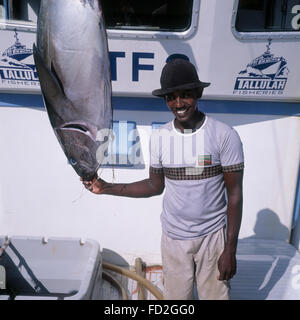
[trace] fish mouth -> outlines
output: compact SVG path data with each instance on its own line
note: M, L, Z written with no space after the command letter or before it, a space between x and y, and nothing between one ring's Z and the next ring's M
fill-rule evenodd
M94 136L92 135L90 127L83 123L77 122L71 123L66 123L59 127L55 129L55 133L68 160L70 165L72 166L79 176L86 180L91 180L95 176L100 164L97 158L97 150L99 145Z
M89 181L93 180L96 176L97 178L97 171L99 167L99 165L92 168L90 166L86 165L85 164L81 162L79 168L77 168L73 166L74 170L78 173L78 175L84 179L84 180Z
M89 131L88 128L81 124L77 124L75 123L73 124L68 124L61 127L61 129L66 128L68 128L78 130L85 132L88 132Z
M70 130L80 132L88 136L94 140L96 139L96 129L91 128L90 126L85 123L79 122L70 122L72 123L67 123L55 129L58 130L58 129L63 131Z

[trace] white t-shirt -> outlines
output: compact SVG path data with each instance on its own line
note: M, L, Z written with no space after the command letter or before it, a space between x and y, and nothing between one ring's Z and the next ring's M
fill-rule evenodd
M163 232L168 236L174 239L194 239L216 231L225 225L227 206L223 173L241 170L244 168L244 160L242 143L238 134L233 128L213 118L206 116L202 126L194 132L188 132L182 133L175 128L174 121L169 122L153 132L150 139L150 169L154 172L163 172L165 177L165 189L161 219Z

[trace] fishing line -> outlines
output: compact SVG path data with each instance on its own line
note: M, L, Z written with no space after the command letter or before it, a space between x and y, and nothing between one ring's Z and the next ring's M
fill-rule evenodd
M111 128L111 132L110 136L111 140L111 147L110 145L111 150L109 151L111 151L111 155L113 155L113 142L115 138L115 135L113 130L114 124L114 113L112 108L112 113ZM112 161L112 184L114 184L115 180L114 162L115 161Z
M81 195L80 193L79 197L73 200L72 199L72 203L74 203L81 199L85 194L84 192L85 188L86 187L82 186Z
M114 184L115 180L115 172L114 167L114 163L112 160L112 184ZM111 152L111 156L113 153L112 154L113 150L113 143L112 143L111 144L110 149L112 150L110 150ZM115 139L114 133L113 135L112 133L111 143Z
M115 180L115 170L114 165L113 148L113 142L115 138L114 134L112 133L110 136L110 142L108 147L110 150L110 158L111 156L110 160L111 160L110 162L112 170L112 182L110 183L114 184ZM104 169L105 168L101 168L100 166L100 171L99 175L100 177L102 173Z

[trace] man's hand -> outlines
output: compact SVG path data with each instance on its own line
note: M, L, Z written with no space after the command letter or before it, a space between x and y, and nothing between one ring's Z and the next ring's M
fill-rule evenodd
M107 184L105 181L99 178L94 178L94 179L90 181L86 181L81 178L80 179L83 183L86 189L87 189L93 193L97 194L101 194L104 193L105 187Z
M234 252L229 251L225 249L221 255L218 261L218 267L220 274L218 278L220 281L224 280L228 281L229 280L235 275L236 271L236 256Z

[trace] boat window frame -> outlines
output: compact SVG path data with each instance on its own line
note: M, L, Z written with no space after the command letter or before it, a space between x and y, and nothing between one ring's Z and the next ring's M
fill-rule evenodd
M193 0L192 7L192 13L190 26L186 30L180 31L175 31L145 30L141 30L135 29L131 30L127 29L113 29L107 28L107 33L109 38L113 38L144 39L154 38L159 39L184 39L189 38L195 34L197 30L199 17L200 7L200 0Z
M109 143L107 147L106 154L108 162L100 164L102 168L132 168L136 169L145 167L145 162L136 163L136 152L138 151L140 154L139 159L140 157L144 160L142 154L142 150L141 146L136 151L134 148L135 144L139 142L141 138L138 130L136 121L114 120L112 128L113 138ZM120 141L123 137L127 142L127 149L125 153L120 152ZM126 124L126 129L127 131L125 135L121 136L119 130L120 130L120 126ZM134 134L134 139L129 139L130 134ZM115 163L109 160L115 160Z
M241 0L236 0L234 1L233 12L231 21L231 25L232 35L239 40L258 40L279 39L300 39L300 30L290 31L278 31L266 32L268 31L242 32L238 31L235 27L238 9L239 1Z
M4 16L5 17L7 13L6 12L6 0L1 0L0 7L0 9L2 5L2 8ZM1 14L0 17L2 20L3 18L4 17L1 18Z
M186 39L192 37L196 32L198 27L198 23L200 10L200 4L201 0L193 0L192 9L192 14L190 26L186 30L182 31L166 31L144 30L112 29L106 28L108 38L136 39ZM0 19L0 30L13 30L29 32L37 32L37 24L29 21L19 20L11 20L4 18L6 19Z
M12 30L30 32L36 32L37 28L37 23L35 22L23 20L18 20L10 19L9 16L9 5L8 0L3 0L4 7L5 9L5 13L6 17L4 18L0 18L0 30Z

